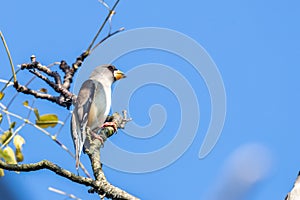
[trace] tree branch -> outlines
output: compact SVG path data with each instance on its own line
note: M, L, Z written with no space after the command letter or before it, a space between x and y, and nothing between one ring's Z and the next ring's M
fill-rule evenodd
M96 40L103 29L105 25L112 15L116 13L115 12L114 10L118 4L120 0L117 0L113 6L111 10L109 10L109 12L104 21L100 27L98 31L94 37L87 50L89 53L92 48Z
M120 0L116 0L116 1L103 22L86 51L83 52L70 67L66 61L62 60L59 65L59 69L64 73L62 80L60 73L56 72L36 61L36 56L31 56L31 63L25 63L20 66L22 70L26 69L31 73L42 80L58 93L56 96L39 92L21 84L17 80L13 65L9 52L8 52L14 79L14 88L19 92L31 95L37 98L44 99L69 109L76 99L76 95L69 91L74 76L78 69L95 48L112 36L124 30L124 27L112 33L109 29L109 33L98 43L94 46L97 39L107 22L111 22L111 17L115 14L114 10L118 4ZM113 127L106 127L98 130L97 133L102 140L99 140L91 137L91 134L88 134L87 138L90 148L86 148L86 152L90 159L95 179L78 176L54 164L49 161L45 160L37 163L17 165L18 164L8 164L0 160L0 168L13 171L35 171L43 169L47 169L52 171L59 175L77 183L92 187L89 191L94 192L105 197L113 199L121 199L136 200L137 198L118 188L112 185L107 181L102 169L100 158L100 149L108 137L110 137L118 131ZM117 129L124 128L126 123L131 120L127 118L126 111L123 111L123 116L117 113L115 113L107 120L116 124ZM0 35L6 45L5 41L0 31ZM54 81L50 80L50 77L54 79Z
M74 70L69 70L69 67L64 64L66 64L63 60L60 64L60 69L62 69L64 73L65 72L64 82L62 85L60 76L57 72L53 71L47 67L42 65L38 62L37 62L35 57L34 56L34 61L30 63L26 63L21 65L22 70L26 69L28 70L46 83L58 93L60 94L60 95L56 97L49 94L46 95L48 96L37 94L39 93L35 91L25 87L22 88L25 90L18 91L26 94L30 94L38 98L46 99L52 102L54 102L61 106L66 107L69 109L72 104L73 98L75 98L75 95L69 91L70 85L71 84L74 73L69 74L71 73L69 72ZM43 72L49 76L54 78L55 82L51 81L36 70ZM16 89L21 86L18 83L14 85Z
M37 163L27 164L20 164L22 165L14 164L8 164L0 160L0 168L5 169L11 171L20 171L24 172L37 171L43 169L47 169L57 174L74 182L88 186L93 188L88 191L92 193L97 193L108 198L119 200L138 200L138 198L133 196L117 187L114 186L108 182L102 170L102 165L100 159L100 149L103 144L102 142L96 139L93 139L89 136L88 136L91 147L86 151L91 161L94 174L95 180L86 177L78 176L69 171L64 169L53 163L47 160L44 160ZM122 117L119 113L114 113L110 118L112 122L116 123L118 128L122 128L130 119L128 120L124 110ZM104 138L104 142L108 137L111 137L117 131L112 127L106 127L99 130L99 135Z
M130 199L134 200L138 199L129 194L111 185L106 181L107 182L101 182L97 180L96 181L90 178L82 177L83 176L78 176L69 171L64 169L57 165L47 160L43 160L39 162L35 163L27 164L8 164L0 160L0 168L11 171L27 172L36 171L44 169L47 169L57 174L58 175L68 179L74 182L85 185L86 186L92 187L95 191L99 191L99 193L104 193L108 195L113 195L112 191L119 190L120 194L122 191L122 195L119 196L119 198L112 198L115 199Z
M87 186L97 187L97 185L93 179L89 178L82 177L74 174L69 171L64 169L53 163L47 160L43 160L39 162L35 163L27 164L8 164L0 160L0 168L2 168L11 171L27 172L36 171L43 169L47 169L54 172L59 175L68 179L74 182L86 185Z
M85 153L88 155L91 162L93 172L96 180L101 182L103 190L104 191L94 190L98 188L93 188L89 191L91 192L95 192L104 196L108 198L115 199L137 199L137 198L130 195L124 191L112 185L107 181L104 173L102 169L102 166L100 158L100 149L103 145L107 138L112 136L118 130L116 130L112 127L106 127L101 129L97 132L102 139L102 141L99 140L94 138L91 134L87 134L87 140L90 146L88 149L85 149ZM127 118L126 111L123 111L123 116L122 116L118 113L114 113L110 118L109 116L108 121L115 123L118 129L120 128L124 128L125 124L129 121L132 120ZM110 190L110 193L105 192Z
M14 85L15 89L19 92L23 92L22 93L31 95L37 98L44 99L45 99L51 102L57 103L59 106L60 104L57 99L57 98L49 94L41 93L34 90L30 89L27 87L19 84L18 81L14 83ZM63 104L60 106L64 106Z

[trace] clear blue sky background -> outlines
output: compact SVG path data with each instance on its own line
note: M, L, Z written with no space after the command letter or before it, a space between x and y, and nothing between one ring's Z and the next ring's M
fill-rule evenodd
M124 58L116 62L125 73L137 65L152 62L162 63L175 68L182 64L181 72L190 77L192 86L199 84L197 95L201 109L201 125L194 142L181 158L171 165L158 171L144 174L134 174L121 172L105 167L105 172L110 182L143 199L206 199L206 195L215 190L216 182L221 182L222 172L231 154L244 145L255 143L263 146L270 152L271 164L266 177L245 199L283 199L292 186L300 166L300 158L297 153L300 139L299 133L300 93L299 75L300 33L299 23L300 15L300 2L295 0L285 1L239 1L235 0L223 1L161 1L157 0L147 1L121 1L117 9L117 13L113 20L113 28L125 27L127 30L149 26L173 29L188 35L204 47L217 65L222 76L226 90L227 100L227 114L224 128L219 141L211 153L203 160L197 158L210 118L209 94L202 79L196 81L192 71L188 72L182 69L185 63L163 52L142 51ZM12 0L1 3L0 28L5 36L16 65L29 61L30 54L36 54L40 62L46 64L63 59L71 63L88 45L106 14L105 10L96 0L82 1L39 1L35 0L19 1ZM13 191L17 191L17 199L64 199L64 197L46 190L50 185L84 199L99 199L96 195L87 194L87 188L71 182L48 171L44 170L39 172L17 174L6 172L7 176L0 181L8 184ZM171 113L165 132L172 133L174 124L178 124L180 112L174 96L166 91L160 98L157 91L164 92L162 88L154 86L137 91L132 102L132 116L140 125L149 124L148 107L155 103L163 104ZM48 159L74 172L74 160L43 134L30 127L19 133L27 139L24 149L26 163ZM138 152L147 152L167 143L175 135L161 133L160 137L141 140L130 138L124 143L117 137L123 137L121 132L111 140L119 143L123 148ZM42 113L56 113L60 116L66 116L68 112L54 104L38 101L35 105L40 107ZM1 79L10 76L9 66L3 46L0 50ZM73 150L68 123L58 137L68 147ZM15 112L24 113L25 109L20 105L23 100L31 98L21 94L15 104ZM24 83L28 80L28 76L19 76L20 81ZM83 161L87 167L89 162L84 155ZM35 82L32 86L42 87ZM242 168L243 173L247 174L247 170ZM50 133L56 131L49 129Z

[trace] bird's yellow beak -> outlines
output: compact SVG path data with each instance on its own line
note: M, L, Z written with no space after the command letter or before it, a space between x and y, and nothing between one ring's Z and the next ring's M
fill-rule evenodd
M116 80L123 79L121 78L126 78L126 76L123 72L119 70L115 70L114 72L114 76Z

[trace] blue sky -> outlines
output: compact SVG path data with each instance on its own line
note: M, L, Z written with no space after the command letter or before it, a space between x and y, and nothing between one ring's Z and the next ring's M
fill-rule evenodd
M286 1L190 1L120 1L113 19L113 29L124 27L128 30L146 27L158 27L172 29L188 36L193 39L205 49L217 66L223 80L227 99L227 108L225 124L220 138L213 150L208 156L200 160L198 154L210 121L211 113L210 95L204 81L186 61L167 52L146 49L124 55L114 62L123 72L128 72L139 65L150 63L160 63L174 69L188 80L195 91L201 113L198 131L191 145L181 157L170 165L162 169L147 173L127 173L108 167L104 167L108 180L112 183L143 199L206 199L227 183L231 174L237 171L234 165L245 174L250 173L245 165L233 164L236 157L249 158L240 162L266 169L261 180L244 199L283 199L292 186L299 169L300 158L296 153L298 145L300 86L298 76L299 72L300 30L298 25L300 3L296 0ZM95 0L91 1L15 1L2 2L0 16L0 28L8 43L15 65L28 62L31 54L35 54L40 62L47 64L64 59L70 64L88 45L106 14L105 9ZM175 137L180 118L179 100L166 88L153 84L149 84L137 90L128 104L131 116L138 125L144 126L150 123L148 112L150 107L155 104L162 104L168 115L166 123L162 130L154 137L143 139L131 137L121 131L110 140L120 147L129 151L143 153L154 151L162 147ZM96 195L87 194L87 188L76 184L55 175L51 172L45 170L37 172L17 174L10 172L1 181L7 183L13 188L20 188L18 199L42 199L64 199L64 197L46 190L50 186L60 189L84 199L97 199ZM74 160L43 134L30 127L26 127L20 134L25 137L27 143L24 147L25 163L48 159L66 168L75 172ZM63 119L69 112L53 104L38 100L34 105L39 107L42 113L57 113ZM9 64L3 46L0 50L1 69L0 78L6 78L10 76ZM68 122L59 135L59 139L73 151ZM22 114L27 111L20 103L30 97L20 94L14 105L15 112ZM19 80L24 83L28 80L28 76L19 75ZM88 166L88 161L84 155L81 160ZM37 80L31 86L40 87ZM49 129L53 134L56 130ZM247 153L254 146L254 150Z

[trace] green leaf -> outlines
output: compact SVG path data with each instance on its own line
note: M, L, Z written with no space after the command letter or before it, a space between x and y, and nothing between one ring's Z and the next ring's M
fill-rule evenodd
M34 108L34 113L37 119L38 121L40 117L39 112L37 108Z
M58 122L58 118L57 115L53 114L46 114L38 117L40 118L36 120L36 125L42 128L54 127L56 126Z
M0 100L2 100L5 94L2 92L0 92Z

